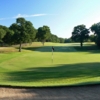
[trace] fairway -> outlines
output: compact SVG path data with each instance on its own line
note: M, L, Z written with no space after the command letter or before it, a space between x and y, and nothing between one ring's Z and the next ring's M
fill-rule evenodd
M80 85L93 84L99 84L100 82L100 50L92 50L82 51L78 51L73 47L76 45L80 45L78 44L74 44L68 43L70 44L51 43L46 43L45 46L40 46L42 45L37 46L37 43L34 48L34 45L27 47L23 48L22 52L21 53L17 52L12 52L0 53L0 85L22 86L26 86L31 87L31 86L35 87L58 86ZM54 46L55 50L53 54L53 63L52 60L52 48L51 50L52 45Z

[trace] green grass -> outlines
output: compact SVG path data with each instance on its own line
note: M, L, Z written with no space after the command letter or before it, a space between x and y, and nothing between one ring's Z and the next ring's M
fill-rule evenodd
M99 84L100 82L100 50L90 50L86 49L81 51L81 50L73 48L74 47L77 45L78 49L79 44L64 44L54 43L56 44L50 43L46 43L44 47L42 47L41 43L33 43L33 45L27 45L27 47L24 47L21 53L18 52L0 53L0 85L22 86L32 86L36 87L49 86L61 86L76 85L95 84ZM52 44L55 48L55 51L53 55L53 63L52 61L52 57L51 48ZM16 49L12 47L12 51L14 49ZM1 47L0 47L1 49L3 48ZM90 46L91 47L92 43Z

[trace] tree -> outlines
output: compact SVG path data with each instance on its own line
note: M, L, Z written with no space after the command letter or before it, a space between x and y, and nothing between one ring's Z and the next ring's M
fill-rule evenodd
M95 36L95 42L99 47L100 45L100 21L99 23L93 24L91 27L91 31L94 32Z
M71 38L71 37L67 39L66 37L64 42L67 43L72 43L73 42Z
M50 41L55 43L60 42L58 37L56 36L58 35L51 34L50 39Z
M0 43L3 45L4 42L3 39L5 36L8 30L9 29L5 26L0 25Z
M2 40L6 33L6 31L4 29L0 28L0 42L2 43L4 41Z
M3 42L7 44L11 44L10 45L13 43L12 38L14 33L15 32L9 29L6 31L6 34L3 39Z
M91 42L95 42L96 40L96 36L94 35L90 35L89 38Z
M39 38L37 39L43 43L43 46L45 42L48 38L49 40L50 34L51 36L50 28L47 26L42 26L44 27L39 27L37 31L36 38Z
M72 37L71 37L73 41L77 41L76 40L80 42L81 47L83 47L83 43L85 39L89 37L89 32L90 34L89 29L87 29L85 25L79 25L75 27L74 28L74 29L72 33Z
M61 38L59 38L60 43L64 43L65 41L65 39Z
M30 21L27 21L23 18L17 18L16 21L16 23L13 23L10 27L10 29L14 31L13 39L14 43L18 43L20 45L19 48L19 52L21 52L22 44L23 43L32 42L35 37L36 33L36 29L35 29Z

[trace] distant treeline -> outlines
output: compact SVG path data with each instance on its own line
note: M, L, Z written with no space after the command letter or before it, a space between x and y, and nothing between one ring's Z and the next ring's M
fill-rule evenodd
M81 48L82 46L84 41L87 42L95 42L99 47L100 45L100 23L94 24L88 29L87 29L85 25L81 25L75 26L73 30L72 35L70 38L65 38L67 37L63 38L59 37L56 35L52 34L50 28L48 26L44 26L37 28L39 29L34 28L33 24L29 21L28 21L23 18L17 18L15 23L13 23L9 26L11 27L5 27L7 26L0 25L0 46L9 45L19 44L19 51L21 51L22 42L23 43L31 43L35 41L40 42L42 42L44 46L45 41L46 42L48 42L63 43L80 42L81 44ZM89 35L91 29L92 32L94 32L94 35Z
M15 23L13 23L9 26L11 27L5 27L7 26L0 25L0 46L11 45L19 44L19 50L21 53L21 49L22 43L31 43L35 41L37 41L38 43L38 41L43 43L43 46L45 42L51 42L60 43L64 43L65 41L65 39L63 38L61 38L56 35L52 34L50 28L48 26L44 26L40 27L37 29L34 28L33 24L29 21L28 21L23 18L17 18Z

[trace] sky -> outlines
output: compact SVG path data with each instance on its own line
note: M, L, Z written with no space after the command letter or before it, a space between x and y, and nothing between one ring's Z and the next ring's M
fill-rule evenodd
M71 37L72 32L74 27L78 25L84 24L88 28L95 23L96 23L100 22L100 0L0 0L0 25L3 25L9 27L11 24L16 22L16 18L20 17L24 17L27 20L32 22L34 27L37 29L40 27L43 27L41 26L46 25L50 27L51 33L57 35L58 37L67 38Z

